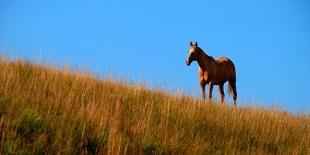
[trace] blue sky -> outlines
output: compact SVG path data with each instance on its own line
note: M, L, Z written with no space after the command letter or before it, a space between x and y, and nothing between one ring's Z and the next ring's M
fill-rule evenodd
M310 56L310 2L306 0L255 0L251 1L241 0L232 1L226 0L167 1L163 0L149 1L136 0L128 1L115 0L111 1L99 0L84 1L40 0L19 1L15 0L1 0L0 5L0 51L2 55L16 56L28 59L52 60L60 65L68 63L74 66L83 66L104 75L106 73L132 81L146 82L153 87L158 87L174 91L180 90L184 93L199 97L201 93L198 80L197 69L198 65L194 62L189 68L185 63L189 47L189 41L195 41L210 55L216 58L223 56L229 57L235 64L237 71L237 88L240 106L257 102L263 107L279 106L288 111L295 112L310 112L310 90L310 64L309 60ZM218 99L218 92L216 88L213 93L216 100ZM225 99L231 102L231 98L227 94Z

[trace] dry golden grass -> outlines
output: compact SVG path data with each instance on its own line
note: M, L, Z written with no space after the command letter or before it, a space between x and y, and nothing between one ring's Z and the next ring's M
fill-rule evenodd
M151 90L142 86L132 86L125 83L106 79L101 80L90 74L73 72L69 69L59 69L45 65L39 65L17 61L10 61L2 59L0 63L0 150L1 154L128 154L310 154L310 117L305 115L294 115L274 109L266 110L255 108L239 108L235 111L226 105L203 103L190 96L172 95L156 90Z

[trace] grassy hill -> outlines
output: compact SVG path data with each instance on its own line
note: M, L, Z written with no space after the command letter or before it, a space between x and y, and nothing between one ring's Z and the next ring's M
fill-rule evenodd
M18 61L10 61L2 59L0 63L0 154L117 154L247 154L251 153L258 154L310 154L310 116L294 115L274 109L266 110L255 108L239 108L235 111L229 106L216 103L209 103L201 102L190 96L170 95L162 91L154 90L141 86L135 86L109 79L99 79L91 74L74 72L69 69L60 69L45 65L40 65Z

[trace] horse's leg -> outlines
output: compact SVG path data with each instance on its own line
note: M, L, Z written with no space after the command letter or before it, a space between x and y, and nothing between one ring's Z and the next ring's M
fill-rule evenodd
M233 89L234 97L233 95L234 102L235 107L236 105L237 95L236 86L236 82L235 81L233 85Z
M209 83L209 102L211 102L212 97L213 85L210 81Z
M201 79L200 84L202 91L202 97L204 100L206 96L205 91L205 87L206 83L203 79L202 81Z
M233 93L234 105L236 106L237 95L236 86L236 81L234 80L230 80L229 82L231 86L233 92L231 93Z
M223 87L224 84L220 84L219 86L218 84L218 88L221 95L221 103L225 102L224 101L225 96L224 92Z

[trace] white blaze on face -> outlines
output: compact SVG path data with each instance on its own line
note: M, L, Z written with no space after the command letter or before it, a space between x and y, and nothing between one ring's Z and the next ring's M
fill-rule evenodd
M194 51L194 48L190 48L189 53L190 56Z
M194 48L190 48L189 51L188 60L190 58L194 51Z
M188 57L186 61L187 65L191 65L190 64L192 60L191 59L191 57L194 52L194 48L191 47L189 50L189 52Z

